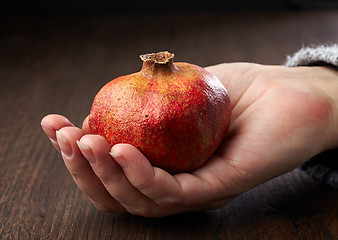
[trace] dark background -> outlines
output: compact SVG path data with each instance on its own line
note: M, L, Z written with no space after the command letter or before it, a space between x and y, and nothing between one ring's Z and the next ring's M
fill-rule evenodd
M2 16L22 17L29 16L71 15L103 15L121 13L141 13L164 12L172 12L215 11L258 11L275 10L298 9L330 9L338 7L338 0L237 0L185 0L167 0L163 1L155 0L131 1L122 0L118 1L100 0L69 0L59 0L43 1L41 0L27 1L8 1L5 3L1 3L0 12Z

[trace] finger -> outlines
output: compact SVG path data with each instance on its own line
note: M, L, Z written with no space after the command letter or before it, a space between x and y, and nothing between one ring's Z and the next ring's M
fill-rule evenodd
M46 116L41 120L41 126L44 131L49 138L52 143L57 150L60 151L60 148L57 142L56 135L56 131L60 130L61 128L69 126L73 126L73 125L66 117L59 115L55 114L51 114Z
M58 142L60 147L63 159L67 168L80 190L85 193L98 209L105 211L111 211L118 212L125 211L123 207L114 199L110 195L106 190L89 165L88 161L85 157L81 152L76 142L83 137L84 133L81 129L74 127L65 127L56 133ZM82 148L86 149L84 145Z
M143 195L142 193L132 186L126 177L120 166L117 164L109 153L109 149L110 147L107 141L102 137L98 135L87 135L82 138L80 142L83 143L91 148L93 155L92 157L87 157L90 163L93 170L105 187L111 196L113 197L123 205L125 209L131 213L136 215L147 216L152 215L151 211L155 211L156 207L155 203L151 200ZM105 145L105 147L98 147L98 145L102 146Z
M182 203L182 187L178 181L171 175L167 172L159 168L153 167L144 155L136 148L131 145L127 144L119 144L112 147L112 152L115 156L114 158L119 164L122 167L125 174L131 184L145 195L157 203L158 205L166 207L167 206L177 205Z
M167 172L159 168L153 167L141 152L134 147L128 144L119 144L112 147L112 152L116 155L115 159L123 169L126 176L131 184L146 196L154 201L159 206L163 208L171 208L171 211L176 211L180 212L185 211L189 211L198 208L209 208L209 204L216 194L218 194L216 187L209 184L209 182L197 175L186 173L177 174L172 176Z
M89 119L89 114L84 120L82 126L82 130L87 134L89 134L90 131L88 119Z

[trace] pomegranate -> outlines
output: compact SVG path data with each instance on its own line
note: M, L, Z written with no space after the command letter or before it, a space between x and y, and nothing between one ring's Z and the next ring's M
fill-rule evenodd
M99 91L94 100L89 117L90 133L104 136L112 146L118 143L128 143L134 145L146 156L153 166L160 167L171 173L183 172L191 170L200 166L213 154L224 138L228 130L231 113L230 101L227 91L218 78L199 66L187 63L173 63L174 54L166 51L139 56L143 62L142 71L113 79Z

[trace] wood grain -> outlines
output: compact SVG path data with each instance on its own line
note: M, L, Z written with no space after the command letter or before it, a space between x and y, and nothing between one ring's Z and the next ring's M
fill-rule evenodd
M40 127L40 118L49 113L62 113L79 126L89 111L92 100L101 86L114 77L139 70L142 65L137 55L166 49L176 53L176 61L184 61L206 66L224 62L245 61L266 64L282 64L287 56L304 45L330 44L338 41L338 12L332 11L249 13L245 14L211 13L152 15L126 15L87 17L14 18L1 20L0 53L0 239L235 239L338 239L338 191L316 184L299 169L265 183L240 196L222 208L212 211L186 214L158 219L147 219L126 214L110 214L97 211L76 187L57 153L44 135Z

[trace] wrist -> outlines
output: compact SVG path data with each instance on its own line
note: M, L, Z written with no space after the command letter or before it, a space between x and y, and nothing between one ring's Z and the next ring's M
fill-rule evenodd
M328 119L326 128L328 132L327 133L328 138L327 139L327 149L338 148L338 71L330 67L322 66L320 67L304 67L308 75L307 75L305 80L324 98L328 105L327 110L328 108Z

